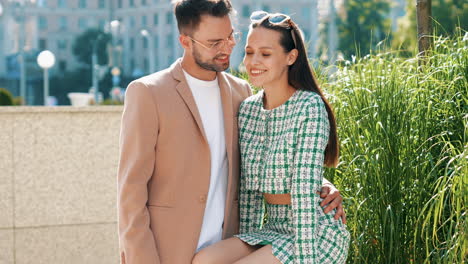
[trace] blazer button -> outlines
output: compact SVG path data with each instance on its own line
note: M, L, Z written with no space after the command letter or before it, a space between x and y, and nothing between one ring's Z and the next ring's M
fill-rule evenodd
M206 195L202 195L202 197L201 195L199 199L200 203L205 203L206 201Z

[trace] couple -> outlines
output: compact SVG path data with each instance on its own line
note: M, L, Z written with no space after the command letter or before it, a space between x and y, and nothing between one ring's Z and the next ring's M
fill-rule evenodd
M344 226L345 216L341 203L342 199L335 187L323 179L323 166L335 166L338 159L338 141L333 113L319 88L308 64L304 41L297 25L287 15L254 12L251 17L251 23L246 45L244 62L252 84L264 89L252 97L250 86L244 81L224 72L229 66L230 55L236 42L236 36L230 18L232 7L229 0L177 0L174 8L180 34L179 39L185 54L169 68L134 81L128 86L122 120L118 182L119 232L121 262L130 264L253 263L345 263L350 235Z

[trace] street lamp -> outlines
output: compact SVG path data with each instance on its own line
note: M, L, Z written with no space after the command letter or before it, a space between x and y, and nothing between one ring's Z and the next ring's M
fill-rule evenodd
M116 66L120 66L120 61L118 61L117 40L118 34L119 36L120 24L121 24L119 20L114 20L110 22L110 23L112 38L112 61L111 65L115 67Z
M154 52L153 47L154 49L153 40L153 39L148 31L149 30L144 29L140 32L144 39L145 38L146 38L148 43L148 47L149 65L149 71L150 73L154 73L155 69L155 63Z
M49 80L48 69L54 66L55 62L55 57L53 53L47 50L45 50L40 53L37 58L37 62L40 67L44 70L44 104L46 107L47 103L47 99L49 95Z

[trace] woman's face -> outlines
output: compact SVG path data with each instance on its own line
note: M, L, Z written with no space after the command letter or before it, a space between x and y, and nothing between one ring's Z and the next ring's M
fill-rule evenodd
M250 30L247 39L245 50L244 64L252 84L258 87L267 87L279 81L282 82L287 81L288 75L288 66L294 62L295 57L291 56L291 52L287 53L280 44L281 33L273 30L262 27L258 27Z

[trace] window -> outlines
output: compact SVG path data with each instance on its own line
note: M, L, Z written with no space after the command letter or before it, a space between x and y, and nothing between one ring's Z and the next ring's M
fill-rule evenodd
M143 48L146 49L148 48L148 38L147 37L143 37ZM149 35L148 37L150 37Z
M58 0L58 7L61 8L66 8L67 7L66 0Z
M309 7L304 7L301 9L302 13L302 17L305 19L309 18L311 15L311 8Z
M99 29L104 30L105 30L106 22L106 20L104 19L99 19L98 24Z
M40 30L44 30L47 29L47 18L43 16L39 16L38 21L38 25Z
M123 0L118 0L118 8L123 8Z
M145 58L144 61L144 68L145 72L149 72L149 65L148 58Z
M47 40L42 38L40 39L39 40L39 50L46 50L47 48Z
M154 36L154 49L157 50L159 49L159 38L156 34L156 36Z
M130 50L133 51L135 47L135 39L134 38L130 38Z
M166 44L167 48L172 48L173 40L173 35L172 33L168 35L167 34Z
M87 7L87 3L86 0L79 0L79 6L77 7L82 8L86 8Z
M246 18L249 18L251 14L250 7L247 5L243 5L242 10L242 16Z
M147 16L142 16L142 22L141 20L142 27L146 28L147 26Z
M47 7L47 1L45 0L38 0L37 2L37 6L40 7Z
M62 15L59 19L59 29L62 30L67 30L68 24L67 17L63 16Z
M145 0L141 0L141 5L145 6L146 4L147 6L147 1Z
M105 7L105 0L99 0L99 5L98 5L100 9L104 9Z
M134 7L135 5L134 0L130 0L129 3L130 7Z
M135 59L132 58L130 61L130 66L132 72L135 68Z
M80 30L86 30L88 26L87 21L87 19L85 18L79 18L78 22L78 26Z
M130 26L130 28L133 28L131 29L135 28L136 24L135 19L134 17L130 17L130 22L129 20Z
M168 24L172 24L173 15L172 12L168 12L166 15L166 23Z
M67 65L66 61L62 60L60 60L59 63L59 70L63 72L65 72L67 69Z
M61 39L57 41L57 46L59 50L66 50L67 48L67 40Z
M154 14L153 19L153 23L154 25L158 25L159 15L158 14Z
M282 6L281 9L281 13L289 15L291 15L290 12L290 8L287 6Z

